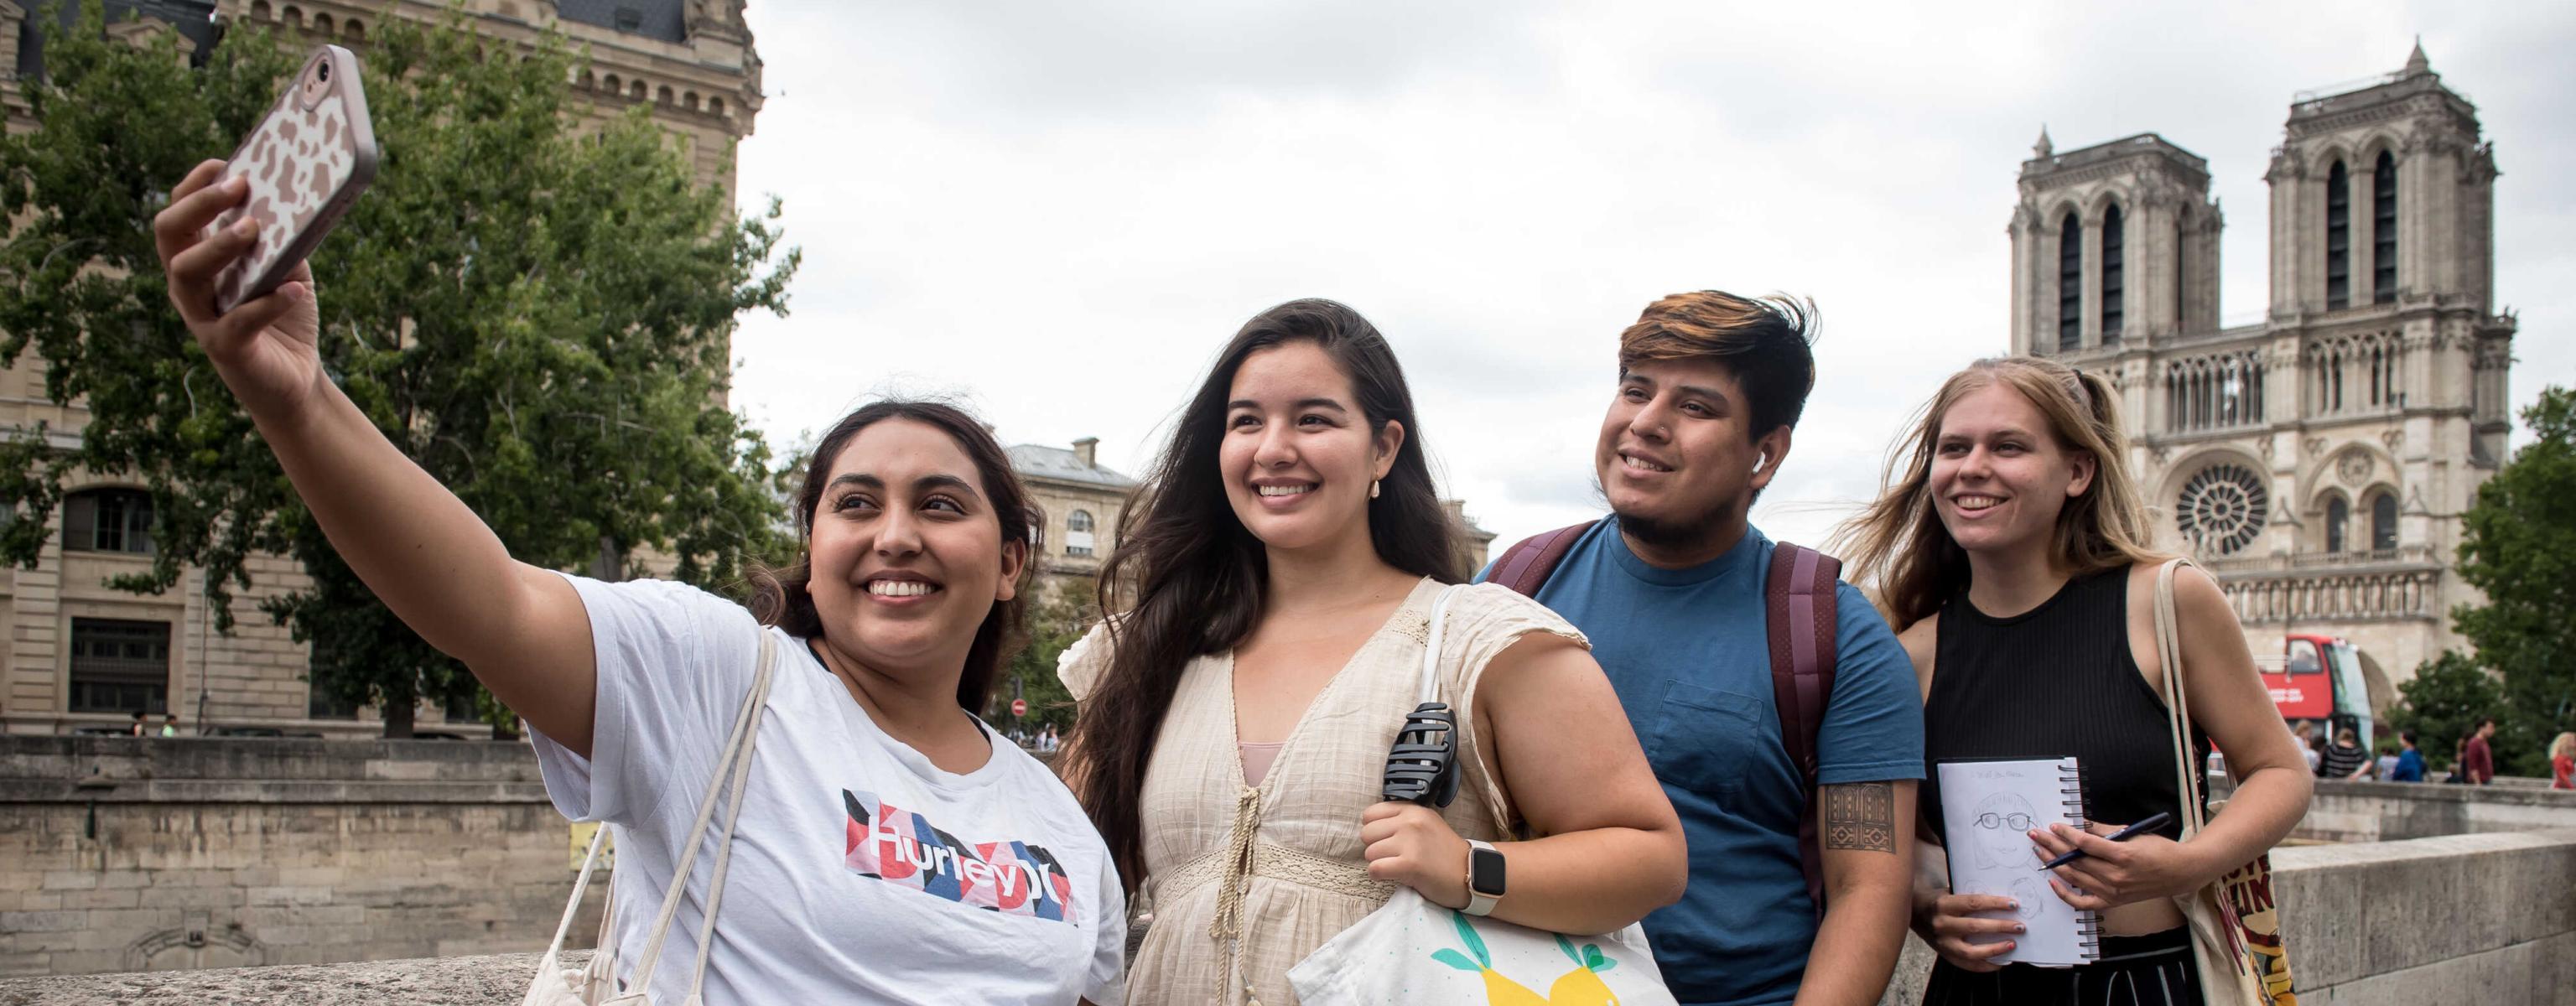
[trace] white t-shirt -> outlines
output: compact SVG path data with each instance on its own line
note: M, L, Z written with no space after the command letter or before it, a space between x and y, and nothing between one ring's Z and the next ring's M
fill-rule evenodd
M1124 898L1104 843L1067 789L1047 768L1016 746L996 739L986 765L963 775L942 771L917 751L885 735L800 639L759 626L742 606L681 584L649 580L612 584L569 576L587 609L596 646L597 696L592 759L586 760L530 730L552 802L567 818L616 824L616 926L623 970L635 967L732 723L754 680L760 632L777 632L776 663L737 830L705 985L706 1003L1072 1004L1078 997L1109 1006L1123 1001ZM721 798L652 982L655 1000L675 1003L687 994L701 906L712 875L724 805Z

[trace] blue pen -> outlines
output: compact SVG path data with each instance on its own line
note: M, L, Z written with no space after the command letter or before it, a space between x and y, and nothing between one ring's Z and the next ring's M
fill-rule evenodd
M2145 819L2124 828L2106 837L2107 841L2120 842L2162 826L2170 821L2170 813L2158 812ZM2080 847L2069 851L2049 861L2039 868L2044 871L2058 867L2086 854Z

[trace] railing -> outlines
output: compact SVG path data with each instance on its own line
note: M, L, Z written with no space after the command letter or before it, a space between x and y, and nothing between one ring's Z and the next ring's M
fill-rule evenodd
M2401 570L2277 574L2266 576L2223 576L2221 585L2240 621L2246 624L2288 621L2344 620L2429 619L2437 617L2440 570L2432 566Z
M2201 560L2200 564L2215 573L2281 572L2401 564L2439 565L2433 547L2422 545L2410 545L2391 549L2361 550L2338 552L2307 552L2285 555Z

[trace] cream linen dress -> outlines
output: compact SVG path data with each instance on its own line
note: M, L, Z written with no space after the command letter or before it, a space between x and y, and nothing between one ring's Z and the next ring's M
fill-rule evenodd
M1385 762L1399 726L1417 702L1430 607L1443 585L1426 578L1321 691L1293 729L1259 787L1246 787L1238 754L1231 651L1194 658L1184 671L1148 767L1140 802L1147 875L1137 907L1152 911L1151 927L1129 970L1129 1006L1244 1002L1245 985L1261 1006L1291 1006L1288 968L1384 903L1396 887L1367 877L1360 834L1362 811L1381 800ZM1548 632L1589 647L1579 630L1538 603L1495 584L1465 587L1449 604L1440 662L1443 694L1463 726L1473 723L1476 682L1491 659L1528 632ZM1459 835L1493 841L1505 838L1499 822L1520 820L1492 774L1472 729L1462 729L1461 792L1442 815ZM1097 628L1060 659L1059 674L1077 700L1085 698L1106 666L1109 643ZM1240 900L1222 897L1231 880Z

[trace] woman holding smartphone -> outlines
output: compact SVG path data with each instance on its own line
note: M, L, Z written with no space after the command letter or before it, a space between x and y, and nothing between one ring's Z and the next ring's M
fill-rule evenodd
M756 612L675 582L598 582L517 562L475 513L397 450L327 377L315 346L319 319L309 267L299 264L277 290L222 313L214 311L216 278L253 244L251 226L204 232L247 193L211 160L188 175L154 223L171 299L344 560L404 623L462 663L530 726L550 795L568 817L617 825L616 932L622 950L636 950L682 860L694 861L681 902L702 914L723 852L714 833L686 848L727 739L763 665L771 669L766 701L751 708L753 752L703 975L705 1002L1117 1003L1123 996L1124 898L1104 844L1053 774L975 719L1015 633L1027 573L1032 511L998 444L971 418L942 404L879 401L844 417L819 443L794 508L806 552L798 566L759 581ZM681 918L650 974L617 976L670 1002L692 990L701 918Z
M1390 745L1416 700L1433 599L1461 579L1452 523L1436 494L1409 391L1388 343L1360 314L1332 301L1296 300L1255 316L1228 344L1187 406L1100 576L1115 616L1065 655L1061 674L1081 706L1065 767L1131 884L1151 890L1154 921L1133 967L1133 1002L1294 1004L1287 969L1409 885L1433 903L1558 932L1601 933L1622 927L1679 898L1687 874L1682 830L1583 635L1537 603L1494 584L1462 588L1445 611L1441 696L1457 712L1459 795L1446 809L1381 801ZM1501 890L1470 890L1471 854L1503 860Z

